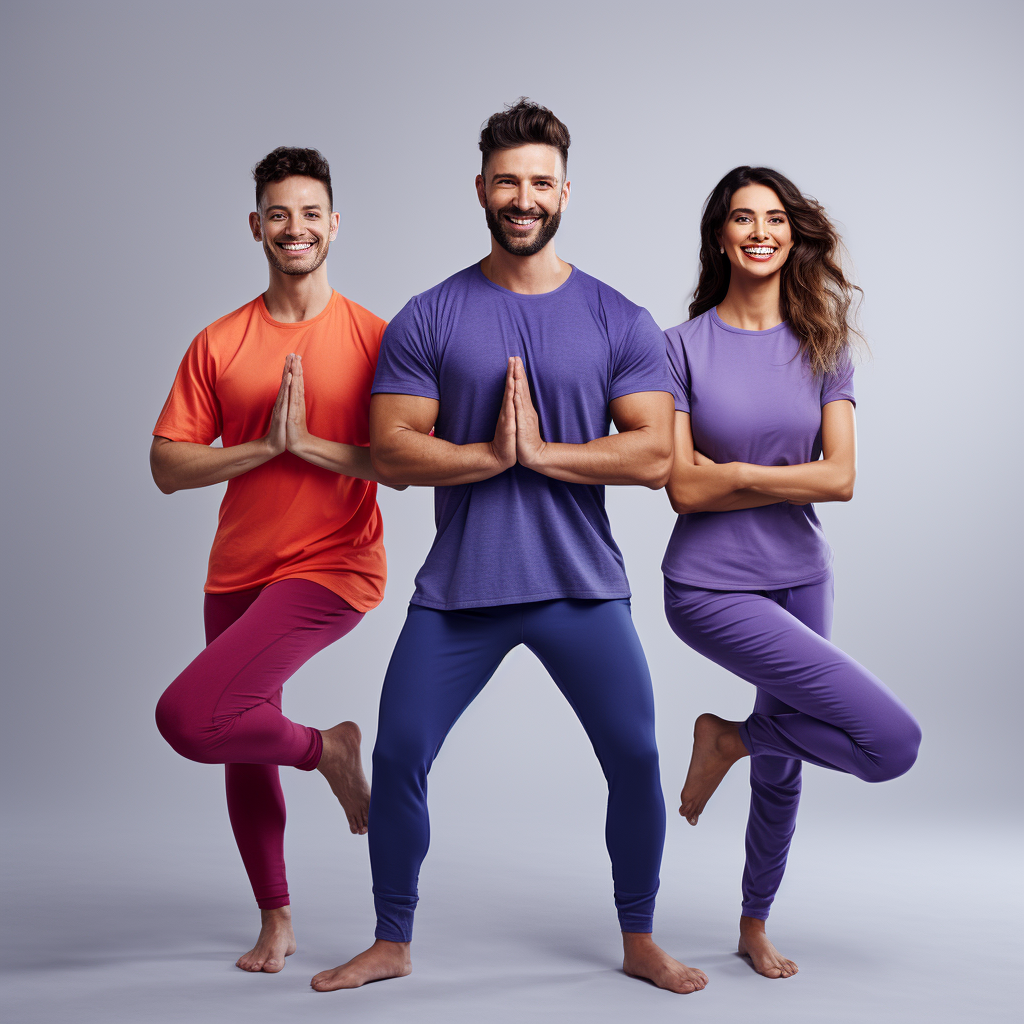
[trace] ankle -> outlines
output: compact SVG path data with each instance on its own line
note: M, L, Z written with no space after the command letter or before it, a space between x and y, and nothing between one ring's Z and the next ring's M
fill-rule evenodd
M765 934L765 920L743 915L740 919L740 933L746 935L761 935Z
M281 907L268 909L261 909L261 920L263 924L284 922L291 923L291 912L290 905L286 905Z
M624 950L628 953L631 952L639 952L645 949L649 949L655 946L652 933L648 932L628 932L622 931L622 937Z

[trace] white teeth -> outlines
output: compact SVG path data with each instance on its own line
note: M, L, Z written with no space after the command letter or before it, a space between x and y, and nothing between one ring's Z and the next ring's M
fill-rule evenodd
M300 251L311 247L312 243L309 242L305 243L281 243L281 246L286 249L292 251Z
M509 220L518 225L524 226L532 224L536 222L537 218L521 218L509 217Z
M752 255L771 255L776 251L774 247L760 246L752 246L748 247L743 247L743 251Z

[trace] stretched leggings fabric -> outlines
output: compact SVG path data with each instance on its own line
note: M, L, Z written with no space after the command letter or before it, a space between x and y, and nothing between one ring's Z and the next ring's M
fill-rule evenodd
M239 592L206 595L204 611L207 647L165 691L157 705L156 718L160 733L177 752L194 761L224 764L229 815L236 841L259 908L268 909L289 905L283 848L285 806L277 765L289 765L305 770L315 770L323 750L320 731L290 721L281 712L282 684L309 658L349 632L364 617L331 591L311 581L296 579Z
M742 914L765 920L783 876L798 809L803 761L851 774L867 782L887 781L906 773L915 762L922 733L916 721L899 699L870 672L830 643L833 599L833 581L773 591L713 591L665 580L666 615L673 630L688 646L757 687L754 711L739 729L750 755L751 802L747 829Z
M369 816L369 845L377 920L377 939L411 941L420 866L428 850L427 774L449 730L481 690L510 650L522 643L537 655L585 728L609 786L605 839L612 863L615 902L622 931L651 932L665 829L665 813L655 737L652 685L645 657L633 625L628 600L556 600L458 611L440 611L411 605L383 683Z

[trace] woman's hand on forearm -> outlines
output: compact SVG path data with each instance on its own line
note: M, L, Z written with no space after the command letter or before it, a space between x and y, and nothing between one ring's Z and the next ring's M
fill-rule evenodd
M841 400L827 404L822 411L822 460L789 466L762 466L741 464L740 476L743 486L757 493L782 499L794 504L803 504L811 502L846 501L852 499L856 474L856 432L854 410L851 401Z
M672 451L671 425L672 417L671 396L665 392L645 392L625 396L612 402L610 408L619 433L579 444L545 442L541 436L539 420L532 398L528 379L521 359L515 358L515 408L517 457L520 464L546 476L568 482L596 485L642 485L658 489L665 484L671 463Z

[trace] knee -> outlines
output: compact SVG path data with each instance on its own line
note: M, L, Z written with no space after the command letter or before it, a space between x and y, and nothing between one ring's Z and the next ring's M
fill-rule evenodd
M625 745L620 745L608 759L610 763L606 766L616 773L637 781L646 780L660 786L659 754L656 744L652 741Z
M910 770L916 762L922 737L920 726L908 712L905 722L900 730L887 739L866 780L870 782L881 782L890 781L901 776Z
M433 758L432 752L428 752L416 737L386 736L379 735L372 754L373 780L399 779L419 775L425 776L429 771Z
M219 763L212 750L211 738L205 734L199 722L165 692L157 704L155 716L158 730L167 743L180 755L188 759L202 763Z

